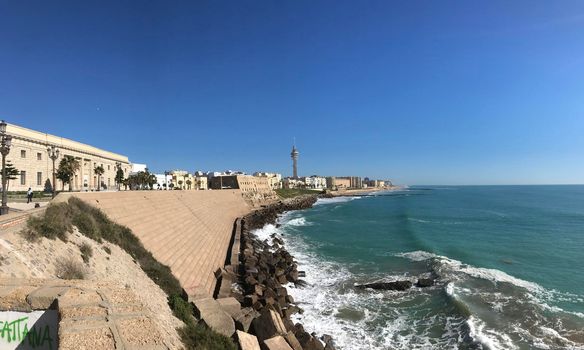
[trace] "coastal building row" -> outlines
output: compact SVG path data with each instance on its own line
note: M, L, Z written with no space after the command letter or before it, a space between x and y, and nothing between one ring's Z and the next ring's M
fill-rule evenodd
M309 177L301 177L297 178L291 177L283 179L282 184L283 188L290 189L301 188L306 189L325 190L323 189L336 190L356 189L373 188L384 188L391 186L391 182L386 180L369 180L368 178L364 178L353 176L338 177L334 176L324 177L314 175Z
M116 188L115 178L118 167L122 169L126 177L131 172L132 166L127 156L118 154L65 138L33 130L12 124L7 124L6 134L12 136L12 145L6 158L19 172L15 179L9 181L8 191L25 191L29 188L35 191L43 191L48 184L58 190L68 190L68 186L57 179L53 185L53 161L49 156L48 148L55 146L59 151L59 155L55 162L55 169L57 169L61 160L65 156L71 156L79 162L80 167L74 174L71 184L71 189L77 191L103 189L112 189ZM104 173L99 177L94 173L94 169L99 166L103 167Z

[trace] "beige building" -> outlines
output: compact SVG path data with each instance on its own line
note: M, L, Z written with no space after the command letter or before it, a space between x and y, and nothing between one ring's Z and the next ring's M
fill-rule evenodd
M77 191L85 190L90 191L98 188L98 176L94 174L93 168L102 165L105 172L101 176L101 183L109 189L116 189L115 178L118 164L124 172L125 178L131 170L131 164L126 156L107 151L79 142L29 129L12 124L7 124L7 134L12 136L12 146L7 158L21 173L16 180L11 180L8 189L10 191L26 191L30 187L36 191L44 190L46 179L50 180L52 186L54 186L52 177L53 165L47 151L47 147L54 146L59 150L59 156L55 162L55 170L57 169L61 160L65 156L71 156L78 160L80 165L71 182L72 190ZM55 187L58 191L63 189L63 183L58 179Z
M259 177L247 175L223 175L219 176L216 176L211 179L210 185L212 189L240 189L245 199L254 203L278 198L276 194L272 189L266 177Z
M203 176L196 176L184 170L175 170L171 172L171 181L174 189L193 190L208 190L208 182L207 177Z
M195 176L195 189L198 190L208 190L208 178L205 176Z
M351 178L349 177L328 177L326 178L327 184L327 188L334 190L347 189L351 187Z
M282 175L278 173L258 172L252 174L257 177L263 177L267 178L269 184L272 189L274 190L282 188Z

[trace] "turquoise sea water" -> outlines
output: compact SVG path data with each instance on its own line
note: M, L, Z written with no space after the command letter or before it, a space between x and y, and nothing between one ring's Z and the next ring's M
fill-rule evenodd
M312 209L288 213L280 218L281 227L268 226L256 232L258 236L265 237L274 232L282 235L288 248L306 272L307 288L288 288L306 312L296 318L309 330L332 335L341 349L410 349L414 348L509 349L584 349L584 186L478 186L474 187L415 187L403 191L378 193L374 196L320 200ZM354 284L383 280L412 279L435 276L438 284L427 289L415 288L405 292L360 290Z

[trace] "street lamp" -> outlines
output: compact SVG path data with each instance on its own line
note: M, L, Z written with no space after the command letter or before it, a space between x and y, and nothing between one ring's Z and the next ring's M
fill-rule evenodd
M53 183L52 190L52 198L54 198L56 193L56 179L55 166L55 162L56 160L59 156L60 151L54 145L47 147L47 151L49 155L49 157L52 161L52 167L53 165L52 172Z
M6 130L7 124L3 119L0 123L0 152L2 156L2 200L0 208L0 215L4 215L9 213L9 208L7 204L7 193L6 189L7 185L6 164L6 156L9 154L11 145L12 137L6 134Z

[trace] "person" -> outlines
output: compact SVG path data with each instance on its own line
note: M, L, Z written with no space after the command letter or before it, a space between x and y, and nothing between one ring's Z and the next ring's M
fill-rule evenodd
M33 192L31 188L29 187L27 194L27 203L31 203L32 201L33 196Z

